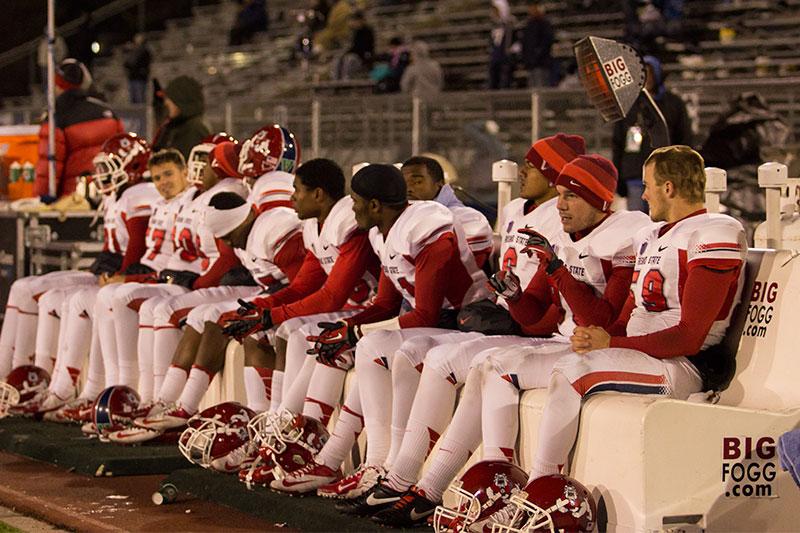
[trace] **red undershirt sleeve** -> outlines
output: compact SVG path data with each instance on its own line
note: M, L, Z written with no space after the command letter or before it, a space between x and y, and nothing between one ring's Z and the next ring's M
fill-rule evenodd
M448 284L448 276L449 268L443 268L443 258L448 258L447 263L452 263L454 259L460 261L458 249L454 238L452 234L441 237L424 248L417 256L415 262L415 278L414 288L415 306L413 310L399 317L400 328L425 327L435 327L438 323L445 296L445 290Z
M724 270L715 270L703 265L694 266L690 263L689 270L681 300L681 319L679 323L669 328L649 334L631 337L613 336L610 341L610 346L616 348L628 348L638 350L656 358L668 358L693 355L699 352L713 323L718 317L723 307L730 298L731 291L737 282L741 264L736 268Z
M125 225L127 229L129 237L128 243L120 270L122 273L132 264L138 263L146 251L146 234L149 221L149 217L143 216L133 218L129 219L125 218Z
M267 297L260 297L253 300L254 304L263 309L268 309L277 305L281 305L296 301L312 293L320 288L324 283L327 276L316 257L312 252L307 252L303 261L297 273L288 286Z
M235 267L240 264L239 260L236 256L232 248L225 243L220 239L216 239L217 248L219 252L219 256L211 267L205 273L195 280L192 287L194 290L218 285L224 274Z
M509 311L513 319L526 331L526 326L531 326L538 323L545 315L550 306L556 301L553 294L553 289L549 283L544 269L539 269L534 275L529 284L519 298L513 301L507 301Z
M629 291L628 296L623 307L614 323L607 329L608 333L613 337L618 336L624 337L626 334L626 327L633 310L636 306L635 299L632 292Z
M603 295L598 296L590 285L575 279L569 272L566 267L562 265L548 278L564 297L573 313L575 323L580 326L594 325L607 328L617 318L626 300L630 287L633 269L632 267L614 267L606 281L606 287Z
M387 277L382 272L379 278L377 294L374 300L362 311L356 315L347 319L347 322L351 324L367 324L384 320L397 316L400 310L403 298L401 294Z
M344 307L357 284L361 280L374 253L371 246L366 232L359 232L353 236L340 247L339 255L322 287L317 291L301 300L285 305L272 307L271 314L274 324L278 324L292 317L337 311Z

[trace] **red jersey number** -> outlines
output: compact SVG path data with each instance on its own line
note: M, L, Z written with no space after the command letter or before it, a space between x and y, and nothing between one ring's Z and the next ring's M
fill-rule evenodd
M183 228L178 236L177 243L180 249L180 256L183 261L192 262L198 258L198 253L193 240L191 231L187 228Z
M652 312L662 312L669 308L664 293L664 275L658 270L648 270L645 274L643 279L641 292L642 302L646 310ZM640 271L634 271L632 280L632 284L636 284L640 275Z
M147 257L149 260L153 260L157 257L160 252L162 246L167 232L163 229L155 229L151 232L150 237L153 242L152 250ZM149 233L149 227L148 230Z

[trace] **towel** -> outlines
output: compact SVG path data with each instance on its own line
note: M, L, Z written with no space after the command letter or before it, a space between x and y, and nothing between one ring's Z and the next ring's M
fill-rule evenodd
M785 433L778 439L778 448L781 466L784 471L789 471L796 484L800 487L800 429L796 429Z

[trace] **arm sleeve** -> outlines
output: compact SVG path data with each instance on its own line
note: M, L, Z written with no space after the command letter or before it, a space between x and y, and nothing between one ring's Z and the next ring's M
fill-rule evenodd
M140 261L146 250L146 235L149 217L144 216L140 216L129 219L125 216L125 223L129 236L129 238L122 264L120 268L120 272L124 272L129 266Z
M356 285L364 275L373 252L366 233L362 232L354 235L340 247L340 254L321 288L317 291L300 300L284 305L272 307L271 313L274 325L293 317L335 311L341 309L346 303Z
M714 269L701 265L690 268L682 297L681 318L679 323L669 328L645 335L630 337L611 337L610 346L616 348L628 348L637 350L659 359L693 355L699 352L712 325L718 318L722 309L730 299L732 290L736 289L741 262L738 268L723 270Z
M263 309L269 309L273 307L290 303L301 299L319 289L325 283L326 275L318 260L311 252L307 252L303 261L297 273L288 286L266 297L260 297L253 300L254 304Z
M549 277L550 281L564 297L573 313L576 324L582 326L594 325L607 328L617 318L626 300L630 287L633 268L629 267L616 267L611 270L604 293L599 297L592 287L575 279L563 265Z
M377 294L374 300L366 309L354 316L347 319L347 322L351 324L366 324L388 319L398 315L402 301L402 296L397 290L390 280L382 273L380 274Z
M298 232L285 242L274 258L275 264L291 282L296 277L303 263L306 252L301 232Z
M205 273L195 280L192 286L193 289L207 288L218 285L224 274L241 263L231 248L220 239L216 239L217 247L219 254L214 263Z
M550 306L554 303L553 289L549 283L544 269L539 269L533 277L528 286L518 299L511 301L507 301L510 313L513 319L524 328L529 325L537 324L545 315Z
M623 307L614 323L607 330L612 337L619 336L625 337L626 332L626 328L632 312L636 305L635 303L635 299L632 292L630 291Z
M451 234L442 237L427 246L417 255L415 267L415 281L414 285L415 305L413 310L401 316L399 320L401 328L423 327L435 327L438 322L445 296L445 289L448 283L448 276L449 268L442 268L442 258L447 257L458 260L458 251L455 239Z

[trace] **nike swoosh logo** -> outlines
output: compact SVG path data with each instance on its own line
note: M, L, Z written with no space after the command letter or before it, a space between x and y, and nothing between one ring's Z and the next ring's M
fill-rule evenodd
M413 508L409 514L411 520L414 521L420 520L425 518L429 516L434 512L435 508L421 513L419 513L414 509Z
M400 496L396 496L385 498L378 498L374 497L374 494L369 494L366 499L365 503L370 506L375 506L384 504L389 503L393 503L400 500Z
M668 245L663 245L665 246L660 246L658 247L658 251L661 252L665 250L665 249L669 247Z
M577 187L581 187L583 186L579 183L573 180L570 180L570 184Z
M290 481L285 478L282 481L282 485L285 487L293 487L299 485L306 484L310 481L305 480L296 482Z
M590 255L588 254L579 254L578 258L581 260L584 259Z
M323 250L327 250L328 249L330 245L323 245Z
M547 162L544 160L542 161L541 170L543 171L547 170L548 166Z
M389 254L390 261L391 260L392 260L398 255L396 254Z

